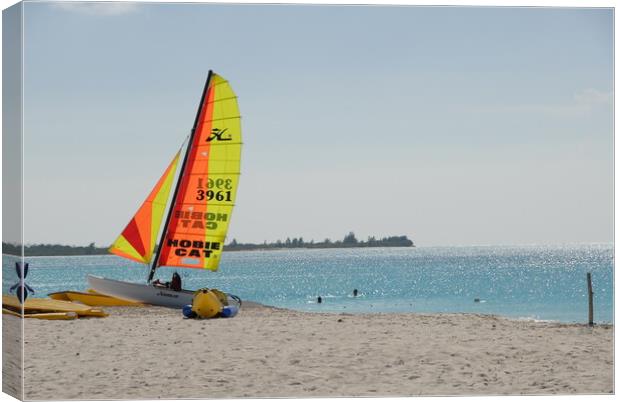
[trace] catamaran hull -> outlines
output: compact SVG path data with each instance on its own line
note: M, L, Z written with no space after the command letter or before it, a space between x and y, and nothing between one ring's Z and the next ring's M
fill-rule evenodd
M174 308L179 308L192 303L194 292L189 290L175 291L170 289L135 283L119 281L91 275L87 275L87 279L90 287L100 293L131 301L148 304Z

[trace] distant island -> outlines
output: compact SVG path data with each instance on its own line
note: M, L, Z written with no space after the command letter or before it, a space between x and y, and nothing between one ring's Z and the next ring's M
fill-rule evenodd
M352 231L341 240L333 241L326 239L321 242L316 242L312 240L308 242L304 241L302 237L292 239L288 238L284 241L278 240L273 243L269 243L265 242L261 244L247 243L238 243L234 238L229 244L225 246L225 250L230 251L253 250L262 250L292 248L341 248L368 247L414 247L414 243L405 236L394 236L377 239L373 236L364 241L358 240Z
M54 244L37 244L24 246L24 256L63 256L86 255L103 255L108 254L108 247L95 247L95 243L91 243L87 246L74 246ZM10 243L2 242L2 254L21 256L21 247L18 245Z
M328 248L401 247L415 247L413 242L405 236L394 236L377 239L373 236L369 237L366 241L359 241L352 231L341 240L331 241L329 238L317 243L313 240L307 242L301 237L292 239L288 238L284 241L279 240L271 243L264 242L260 244L250 243L240 243L235 239L225 246L225 251L270 250L278 249L299 248L315 249ZM74 246L54 244L42 244L28 245L24 246L24 252L25 256L63 256L86 255L104 255L108 254L108 247L96 247L95 243L91 243L87 246ZM15 244L2 242L2 254L21 256L21 247Z

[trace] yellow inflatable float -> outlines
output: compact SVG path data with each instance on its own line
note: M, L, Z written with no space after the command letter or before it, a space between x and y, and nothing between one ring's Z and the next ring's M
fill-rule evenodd
M218 296L212 289L201 289L196 291L193 299L192 310L198 317L203 318L211 318L216 316L222 311L223 305Z
M193 296L193 304L184 306L182 310L183 314L186 318L211 318L218 317L227 318L234 317L238 312L241 305L241 299L237 296L225 293L217 289L202 288L196 291Z

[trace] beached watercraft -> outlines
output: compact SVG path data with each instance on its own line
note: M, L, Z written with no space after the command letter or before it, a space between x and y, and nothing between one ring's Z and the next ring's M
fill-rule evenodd
M175 291L165 287L156 287L156 286L115 280L89 275L88 278L89 284L100 292L115 297L122 297L134 302L150 304L176 308L181 308L185 305L192 304L192 300L194 291L188 290Z
M24 314L22 317L22 314L9 309L3 308L2 310L3 314L11 315L16 317L44 319L47 320L70 320L77 319L78 317L77 313L73 312L60 312L42 313Z
M105 317L108 315L103 310L80 304L62 300L56 300L48 298L29 298L22 303L14 296L3 295L2 300L3 309L10 310L17 313L32 314L59 313L74 313L78 316L84 316Z
M149 265L151 269L146 284L125 282L89 275L87 279L91 288L100 293L132 301L178 308L191 302L192 291L157 286L152 282L156 269L160 266L217 270L223 249L234 203L240 170L241 140L240 116L236 96L228 82L220 76L210 71L207 79L192 130L186 145L176 155L147 198L118 238L110 248L111 253ZM179 171L175 181L177 166Z
M56 300L62 300L76 302L90 306L139 306L142 304L132 301L126 300L112 296L98 293L91 290L89 292L67 291L56 292L48 294L49 297Z

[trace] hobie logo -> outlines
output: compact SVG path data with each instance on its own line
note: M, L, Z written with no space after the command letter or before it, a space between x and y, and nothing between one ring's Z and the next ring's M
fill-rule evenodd
M173 294L161 292L159 292L155 295L160 296L175 298L176 298L180 297L176 294Z
M229 141L233 139L230 135L224 138L222 136L227 130L227 128L223 129L213 128L211 131L211 135L206 139L207 143L215 139L218 141Z

